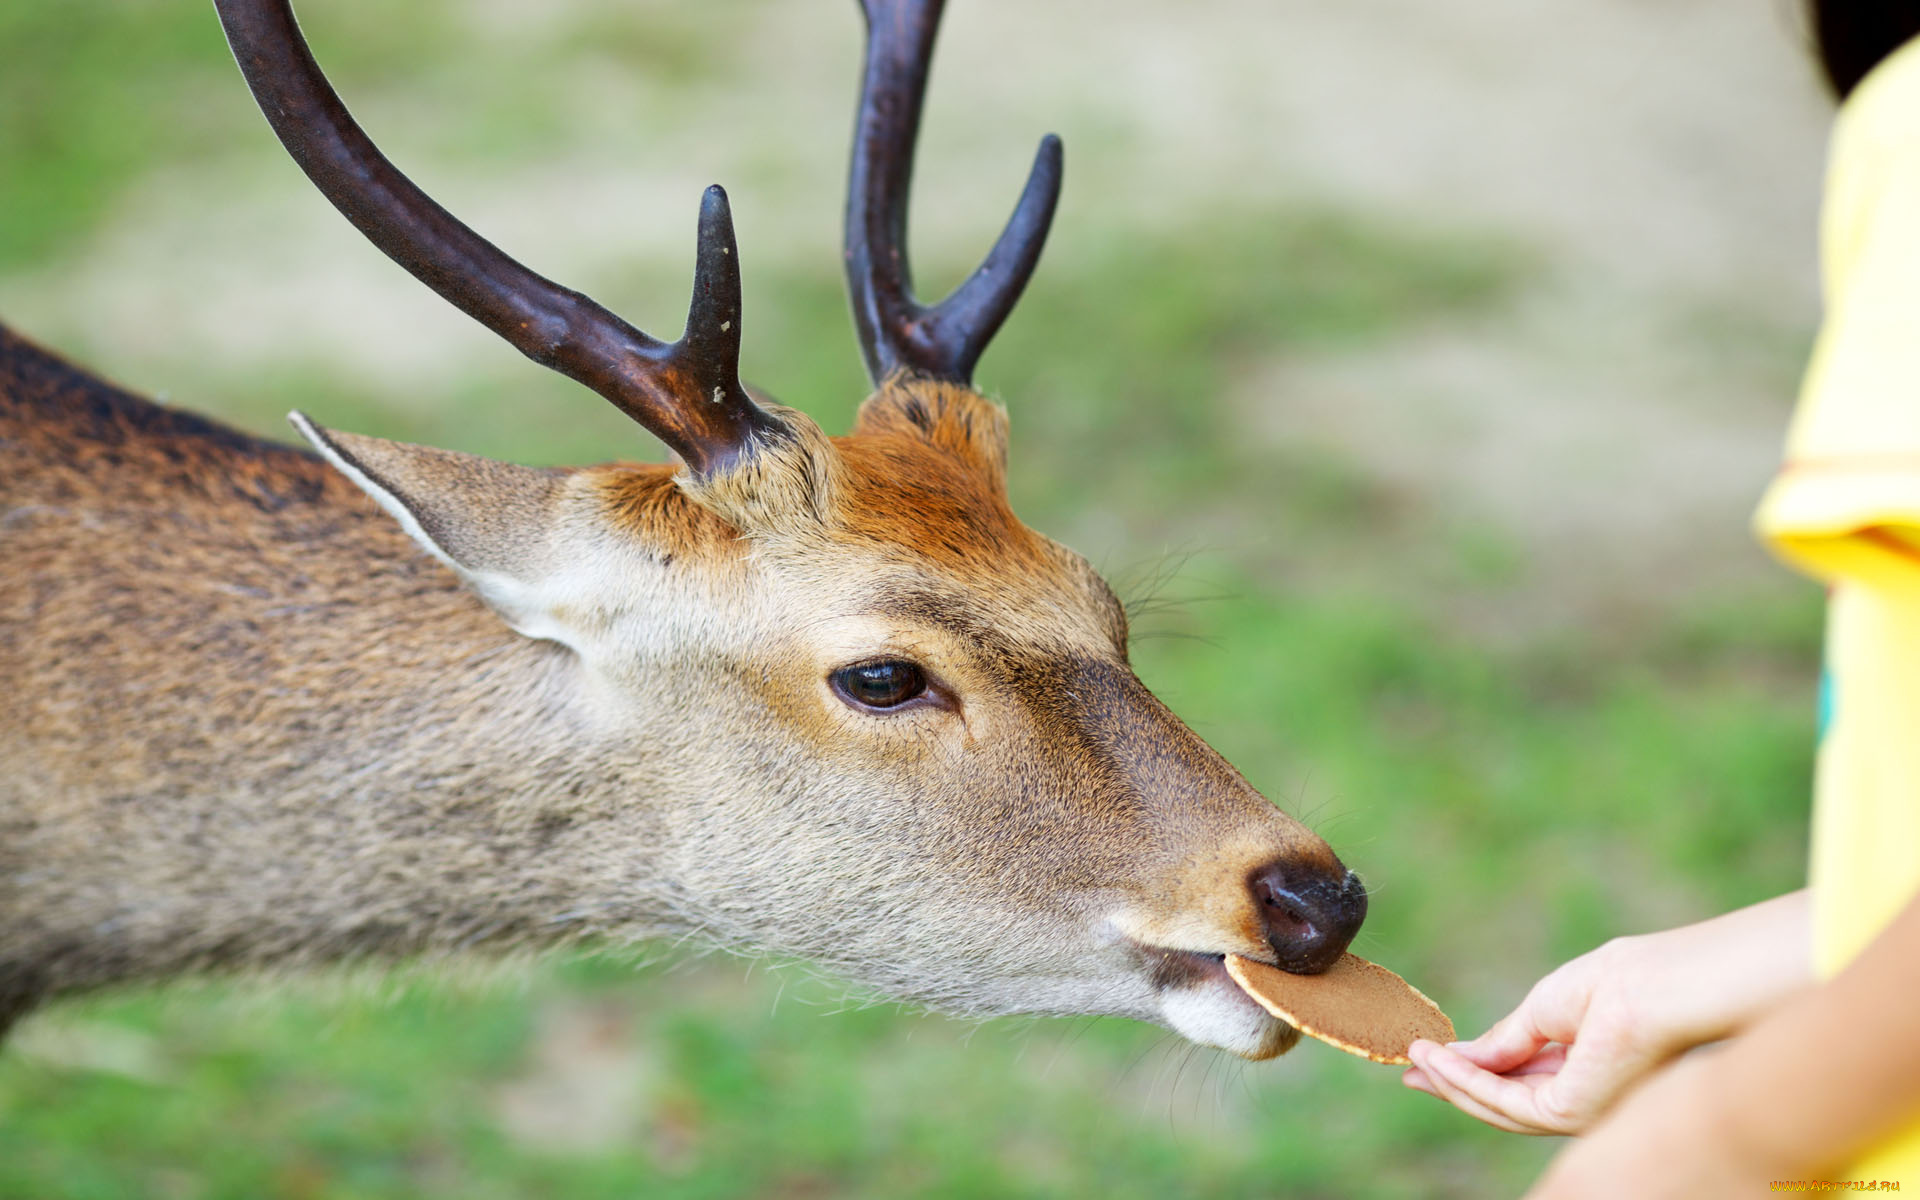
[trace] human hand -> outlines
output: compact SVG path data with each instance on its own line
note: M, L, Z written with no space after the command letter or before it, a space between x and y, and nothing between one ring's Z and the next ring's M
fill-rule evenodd
M1583 1133L1650 1071L1692 1046L1731 1035L1811 982L1806 894L1801 891L1694 925L1649 935L1618 939L1566 964L1538 982L1519 1007L1475 1040L1446 1047L1417 1041L1409 1053L1415 1064L1402 1078L1407 1085L1433 1094L1494 1127L1530 1135Z
M1530 1134L1578 1134L1592 1126L1628 1088L1674 1053L1670 1032L1646 1018L1635 996L1651 966L1647 949L1629 939L1609 943L1562 966L1538 982L1520 1005L1478 1038L1444 1047L1424 1040L1415 1042L1409 1053L1415 1065L1404 1072L1403 1083L1443 1099L1488 1124L1512 1132Z

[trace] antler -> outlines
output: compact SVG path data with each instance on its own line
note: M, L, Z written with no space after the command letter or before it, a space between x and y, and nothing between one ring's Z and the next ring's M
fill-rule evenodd
M655 340L596 303L525 268L440 207L389 162L350 116L311 55L286 0L214 0L240 70L277 136L315 185L373 244L446 299L534 360L584 384L616 405L678 453L697 474L722 468L746 451L755 437L781 432L779 421L755 405L739 382L740 284L735 240L726 195L717 185L708 189L701 204L695 281L686 329L679 341L669 344Z
M869 375L876 383L899 369L967 384L978 358L1023 291L1037 263L1058 199L1062 167L1061 142L1051 134L1042 139L1023 193L1005 229L981 265L949 297L928 309L913 297L906 245L907 202L914 151L932 47L945 0L861 0L869 32L848 193L844 258L854 314Z

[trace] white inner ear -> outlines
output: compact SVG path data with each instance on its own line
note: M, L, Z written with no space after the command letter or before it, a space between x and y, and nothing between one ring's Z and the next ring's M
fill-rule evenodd
M451 569L516 632L531 638L555 641L579 652L581 636L554 616L556 605L544 593L541 579L524 580L503 572L470 568L456 560L426 532L413 512L392 492L338 452L322 432L302 412L289 412L289 421L323 458L379 504L401 527L414 542Z
M450 563L470 588L516 632L526 637L557 642L577 652L583 650L581 633L562 622L555 614L556 607L538 581L524 581L498 572L469 570Z
M289 421L323 458L371 497L400 524L409 537L439 560L468 579L469 573L428 535L415 516L395 495L360 469L355 463L339 454L320 430L302 412L294 411L288 414Z

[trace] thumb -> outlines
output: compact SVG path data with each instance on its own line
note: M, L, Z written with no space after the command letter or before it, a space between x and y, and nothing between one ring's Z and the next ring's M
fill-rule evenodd
M1503 1074L1533 1058L1543 1047L1556 1040L1541 1029L1532 1009L1532 997L1472 1041L1453 1043L1449 1048L1480 1067L1496 1074Z
M1547 1044L1557 1042L1570 1045L1575 1042L1591 996L1589 987L1583 985L1584 972L1575 973L1564 967L1538 982L1517 1007L1475 1040L1452 1047L1465 1058L1494 1073L1504 1073L1532 1059Z

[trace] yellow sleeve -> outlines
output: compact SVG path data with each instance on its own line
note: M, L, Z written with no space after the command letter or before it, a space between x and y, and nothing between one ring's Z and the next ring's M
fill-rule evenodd
M1895 53L1859 87L1835 124L1821 234L1826 311L1788 439L1786 463L1762 502L1755 522L1760 535L1785 559L1820 578L1920 589L1920 42Z

